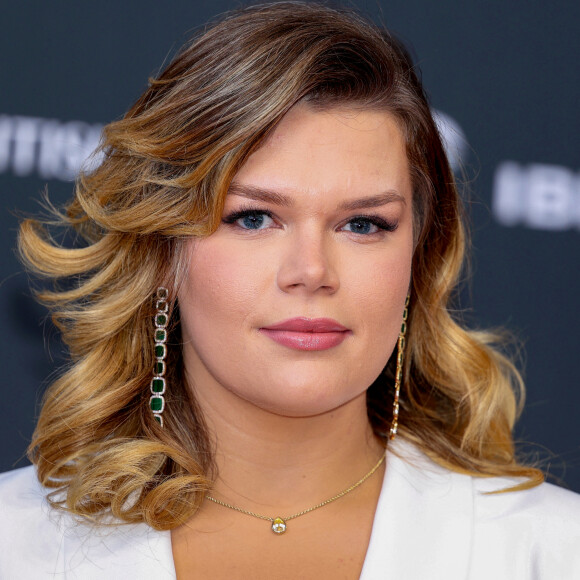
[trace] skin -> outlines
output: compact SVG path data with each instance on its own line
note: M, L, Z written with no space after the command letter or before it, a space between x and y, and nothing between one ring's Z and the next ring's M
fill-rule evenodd
M381 111L340 108L320 111L298 104L282 120L261 148L254 152L236 176L225 203L222 225L211 236L188 242L189 273L178 294L183 335L186 374L215 442L218 475L212 495L229 503L269 516L289 515L316 504L350 486L371 469L383 452L381 443L374 438L367 419L365 393L385 365L396 344L410 280L413 245L411 184L403 136L391 114ZM268 523L206 501L190 523L171 533L178 578L271 577L272 565L278 570L277 577L358 578L366 552L384 468L353 492L321 509L291 521L287 533L279 538L270 531ZM299 350L277 343L259 329L293 317L334 319L349 330L339 345L320 351Z

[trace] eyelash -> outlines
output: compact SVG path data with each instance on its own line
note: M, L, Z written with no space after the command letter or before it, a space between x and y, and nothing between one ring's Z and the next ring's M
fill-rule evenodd
M366 221L376 226L380 230L388 232L394 232L398 226L398 222L390 222L378 216L358 215L351 218L347 221L345 225L349 223L355 222L358 220ZM364 235L373 235L371 234L361 234Z
M228 224L233 224L240 219L248 216L252 216L265 215L274 220L273 215L270 211L254 208L249 208L247 209L242 209L238 211L232 213L222 219L223 223Z
M348 219L344 225L358 221L366 221L383 231L392 232L396 230L399 224L395 222L390 222L381 217L374 215L357 215ZM247 216L254 216L265 215L272 219L274 219L272 212L263 209L253 208L245 208L232 213L222 219L223 223L230 225ZM368 236L373 234L359 234ZM249 228L241 228L243 229L252 230Z

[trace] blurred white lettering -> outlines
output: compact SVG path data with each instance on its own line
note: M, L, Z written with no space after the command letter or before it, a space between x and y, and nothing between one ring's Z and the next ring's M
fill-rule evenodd
M580 226L580 179L567 167L536 164L522 166L514 162L504 162L496 170L493 189L493 212L497 220L504 225L511 226L522 224L534 229L549 230L565 230L575 226Z
M44 179L74 180L81 169L98 164L99 158L92 155L99 143L102 125L92 125L78 121L62 122L57 120L18 116L0 115L0 172L12 171L16 175L21 177L37 174Z
M22 117L15 117L13 128L13 147L12 166L15 174L21 176L28 175L33 171L35 163L35 153L38 130L38 125L41 119Z

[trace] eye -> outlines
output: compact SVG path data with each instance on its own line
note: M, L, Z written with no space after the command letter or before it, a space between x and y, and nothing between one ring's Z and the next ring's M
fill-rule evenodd
M364 235L370 235L378 233L381 231L393 231L397 228L397 224L388 222L382 218L375 216L370 217L364 216L356 216L358 217L351 218L341 229L357 234Z
M223 219L223 222L227 224L233 224L245 230L259 230L269 228L273 223L273 219L270 213L262 210L255 210L245 210L234 212Z

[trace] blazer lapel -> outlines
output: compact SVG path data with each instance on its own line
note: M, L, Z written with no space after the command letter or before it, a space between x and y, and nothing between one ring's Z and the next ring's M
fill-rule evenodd
M383 578L403 578L407 580L465 580L468 574L473 528L473 494L471 477L448 471L429 460L413 446L405 442L399 441L390 448L394 451L388 452L386 470L367 554L361 575L361 580L375 580Z
M396 441L388 452L385 475L369 544L360 580L374 580L400 578L407 580L465 580L468 574L473 530L473 489L470 477L448 471L429 460L413 446L402 441ZM176 576L172 554L170 532L156 532L145 525L125 525L98 528L75 522L69 516L64 527L61 560L64 564L63 577L69 580L101 580L105 578L138 578L142 580L175 580Z

